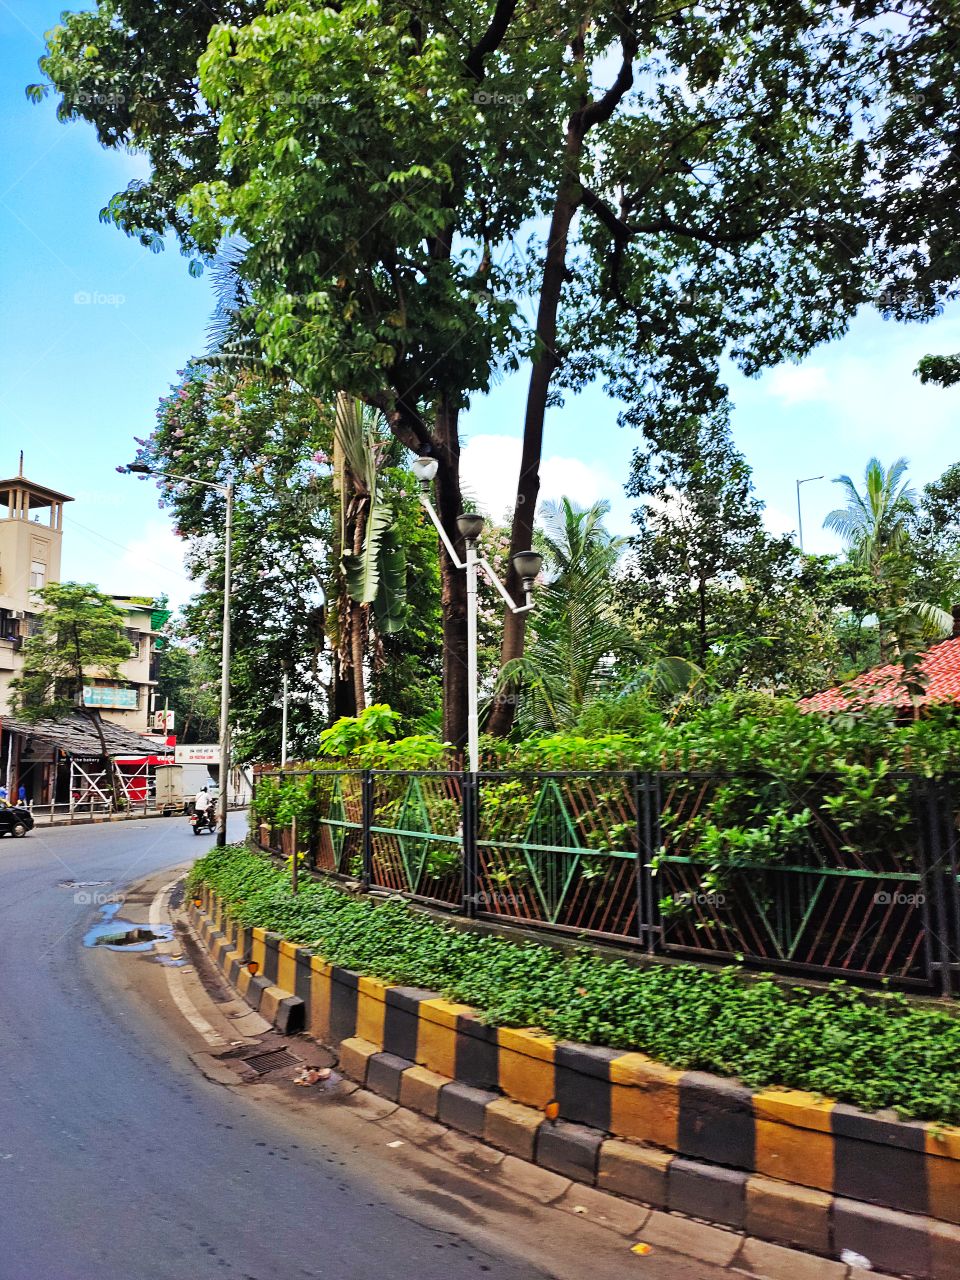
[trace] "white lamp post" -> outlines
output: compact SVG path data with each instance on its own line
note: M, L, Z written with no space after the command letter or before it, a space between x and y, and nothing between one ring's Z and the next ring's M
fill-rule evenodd
M521 552L514 556L513 563L524 587L525 601L521 606L515 603L487 560L478 553L478 540L484 524L483 516L464 513L457 517L458 530L465 540L466 560L461 561L430 500L429 487L438 470L438 460L428 457L417 457L411 467L420 484L420 501L436 528L442 542L455 567L466 572L467 589L468 707L468 763L470 773L477 773L479 766L479 753L477 607L477 589L478 573L480 569L513 613L525 613L534 607L532 592L534 581L542 566L542 557L534 551Z
M213 490L225 496L226 506L224 533L224 578L222 624L221 696L220 719L220 747L217 846L226 845L230 756L229 731L231 642L230 596L232 581L232 530L234 495L234 484L232 476L224 485L174 473L159 472L142 463L134 463L125 468L128 472L166 478L189 483Z

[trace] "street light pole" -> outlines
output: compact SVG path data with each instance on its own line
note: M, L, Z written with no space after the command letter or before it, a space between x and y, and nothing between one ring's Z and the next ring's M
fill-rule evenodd
M218 800L219 813L216 844L221 847L226 845L228 804L228 788L230 760L229 717L230 705L231 631L230 599L232 583L232 538L234 491L234 484L231 476L225 487L226 508L224 538L224 581L222 623L222 662L221 679L219 793Z
M468 537L465 542L467 605L468 696L468 752L470 773L476 773L479 767L478 750L479 727L478 692L478 606L477 593L478 571L478 555L475 541Z
M512 613L526 613L534 608L532 594L533 584L542 564L542 557L531 550L514 555L513 562L524 589L525 601L521 606L515 603L487 560L478 554L478 541L484 522L483 516L464 513L457 517L457 527L465 542L465 560L460 559L429 497L429 487L438 470L438 460L428 457L418 457L411 467L420 483L420 501L432 522L454 566L466 572L467 598L468 739L468 765L470 773L476 774L479 768L478 661L477 593L478 575L481 570Z
M210 489L224 496L226 503L224 534L224 575L222 628L220 731L218 820L216 844L221 847L226 844L228 801L228 778L230 759L229 726L231 650L231 630L230 599L232 583L232 536L234 497L234 483L232 475L224 485L180 474L160 472L143 463L135 463L119 469L129 473L154 476L189 483Z
M807 483L825 478L823 475L819 475L796 480L799 549L803 552L804 547L802 517L801 498L801 485Z

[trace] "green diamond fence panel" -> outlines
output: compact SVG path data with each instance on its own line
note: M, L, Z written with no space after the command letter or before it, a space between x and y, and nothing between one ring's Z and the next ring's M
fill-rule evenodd
M636 774L507 775L490 773L479 776L475 904L479 916L524 922L559 931L634 942L640 938L638 879L638 814Z
M462 899L462 775L457 772L423 771L374 771L371 776L372 792L370 882L372 886L397 892L443 906L460 907Z
M855 803L834 777L820 776L794 784L759 776L730 777L664 773L657 776L655 873L662 921L662 947L668 953L736 959L797 971L895 981L904 986L937 986L932 899L920 803L915 779L890 775L874 803Z

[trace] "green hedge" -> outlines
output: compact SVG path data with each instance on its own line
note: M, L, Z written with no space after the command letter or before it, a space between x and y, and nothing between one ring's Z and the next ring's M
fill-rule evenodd
M538 943L518 944L466 932L434 921L398 901L379 903L309 880L295 897L282 870L243 845L211 850L192 870L191 885L206 883L224 899L242 924L262 926L321 954L328 961L390 982L427 988L474 1006L495 1024L541 1028L556 1038L640 1051L680 1069L699 1069L739 1078L752 1087L780 1085L812 1091L871 1110L891 1107L908 1117L960 1124L960 1022L948 1012L914 1005L894 993L870 998L837 982L823 992L789 987L765 977L748 982L734 970L704 971L691 965L638 967L626 961L607 961L584 949L570 956Z

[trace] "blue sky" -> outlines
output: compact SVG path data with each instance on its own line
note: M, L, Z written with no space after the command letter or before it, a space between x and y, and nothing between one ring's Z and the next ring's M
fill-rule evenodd
M76 498L67 511L63 574L126 593L166 592L179 601L189 594L179 547L150 487L113 470L132 455L132 437L149 433L158 400L189 356L204 349L210 286L187 276L186 263L174 247L156 256L97 220L100 209L114 192L145 171L141 159L101 150L89 125L57 123L52 101L36 106L27 101L22 88L37 79L43 32L58 20L58 0L0 0L0 119L6 144L0 162L0 286L4 300L0 357L0 473L13 474L22 447L28 475ZM960 459L960 389L923 388L911 374L921 354L960 351L960 306L925 326L897 326L869 313L860 317L844 340L815 352L800 366L782 366L751 382L731 372L735 438L750 462L771 530L796 529L795 479L822 473L829 478L804 487L804 530L808 550L833 551L837 543L819 527L838 496L828 479L842 472L858 475L873 452L887 463L903 453L918 487ZM628 533L630 505L622 490L636 436L616 426L617 407L596 387L548 415L543 476L545 497L566 493L582 503L604 496L612 502L611 528ZM515 479L526 380L521 376L505 381L466 415L466 484L494 515L508 506Z

